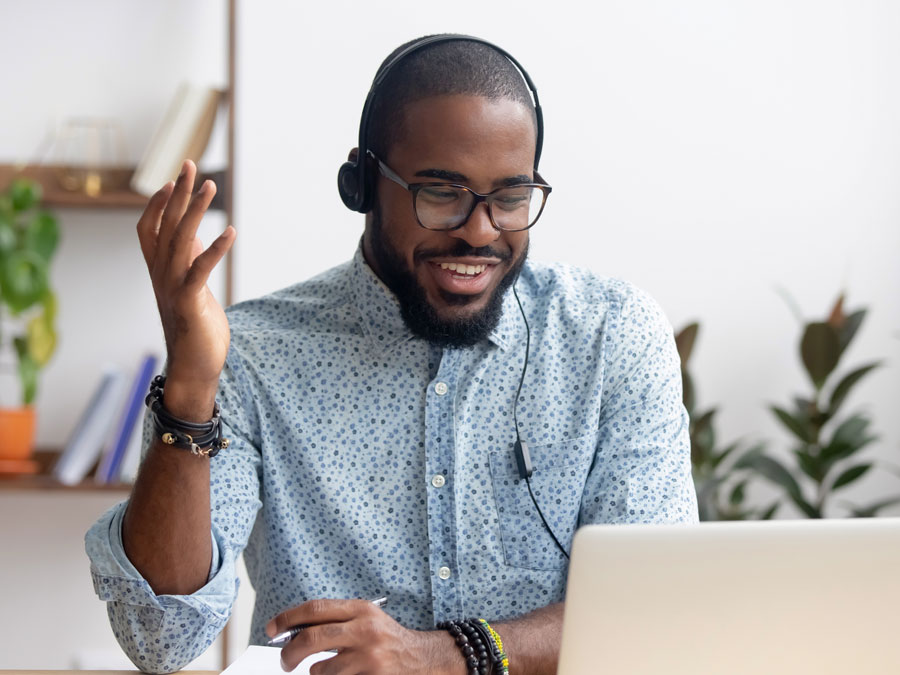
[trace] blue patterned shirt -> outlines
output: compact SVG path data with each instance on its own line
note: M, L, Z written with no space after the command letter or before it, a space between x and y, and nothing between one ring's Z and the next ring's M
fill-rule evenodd
M308 281L228 309L232 340L218 395L230 447L211 460L213 563L207 585L190 596L155 595L124 555L120 534L123 504L104 515L85 537L96 591L107 604L113 629L124 650L144 671L161 672L180 668L208 647L228 618L237 590L235 561L242 551L257 595L250 642L265 643L264 624L279 612L313 598L390 598L385 610L407 628L430 629L443 620L476 616L502 621L564 599L567 564L536 513L514 457L513 403L525 355L525 326L511 291L505 297L500 321L489 337L470 349L443 349L412 336L401 319L397 300L367 266L359 249L352 261ZM529 444L534 470L530 485L549 526L567 550L577 526L588 523L695 522L697 514L678 358L670 327L655 302L632 286L566 266L526 263L516 286L531 328L531 352L517 411L521 438Z

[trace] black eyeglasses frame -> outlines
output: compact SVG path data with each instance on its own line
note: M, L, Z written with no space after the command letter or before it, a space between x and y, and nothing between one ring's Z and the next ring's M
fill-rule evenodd
M408 183L370 150L366 154L377 163L379 171L383 176L412 193L412 204L417 223L424 229L431 231L450 232L461 228L468 222L480 202L487 203L489 219L492 225L497 231L512 232L519 232L528 230L536 224L542 214L552 187L544 182L521 183L503 186L484 194L478 192L465 185L441 182L426 182ZM434 228L428 227L421 222L416 207L416 201L419 190L427 187L451 187L463 190L473 195L474 199L468 214L459 224L449 228ZM513 229L501 227L494 221L492 205L495 193L507 189L526 187L541 189L542 195L542 203L537 215L527 227ZM537 180L544 181L538 172L534 170L534 176Z

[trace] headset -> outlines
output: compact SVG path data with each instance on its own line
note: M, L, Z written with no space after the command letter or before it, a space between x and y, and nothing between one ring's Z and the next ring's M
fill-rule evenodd
M378 89L396 65L414 53L436 44L454 41L466 41L479 43L488 46L507 58L517 69L525 81L533 97L537 128L534 170L537 171L541 154L543 141L543 119L537 91L529 75L513 56L501 48L485 40L475 37L458 34L446 34L429 36L413 41L382 66L376 74L369 91L362 111L359 130L358 153L356 159L345 162L340 168L338 174L338 190L343 203L351 210L367 214L372 208L375 189L374 185L376 172L370 170L367 159L368 152L367 137L371 109Z
M507 58L517 69L526 83L533 97L537 129L534 168L537 172L543 144L543 118L536 87L527 72L511 54L490 42L476 37L458 34L445 34L425 37L412 42L382 66L376 74L366 98L361 117L359 130L358 153L356 159L345 162L340 168L338 174L338 188L341 199L347 208L362 213L367 213L372 209L375 190L375 172L368 169L368 152L367 139L370 111L379 88L394 67L410 55L432 45L452 41L469 41L486 45ZM547 531L562 554L569 560L569 554L561 544L547 522L536 500L530 484L533 467L527 443L521 440L517 415L518 401L527 370L530 347L530 327L513 283L513 292L526 329L525 358L514 401L514 418L516 438L514 449L519 477L525 481L532 501Z

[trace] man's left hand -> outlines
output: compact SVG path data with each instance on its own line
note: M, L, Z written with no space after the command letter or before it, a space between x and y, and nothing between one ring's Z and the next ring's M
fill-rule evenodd
M318 652L333 650L338 652L334 657L314 664L310 670L311 675L391 674L399 673L462 674L467 671L462 656L452 637L444 631L419 631L406 629L378 607L365 600L321 600L310 601L281 613L267 624L266 631L271 638L297 625L308 625L282 649L282 668L292 671L305 657Z

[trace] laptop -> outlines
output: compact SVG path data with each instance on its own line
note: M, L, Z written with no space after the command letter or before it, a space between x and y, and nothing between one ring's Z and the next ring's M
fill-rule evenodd
M677 525L589 525L576 532L569 570L558 675L751 675L876 675L900 674L900 518L766 521Z

